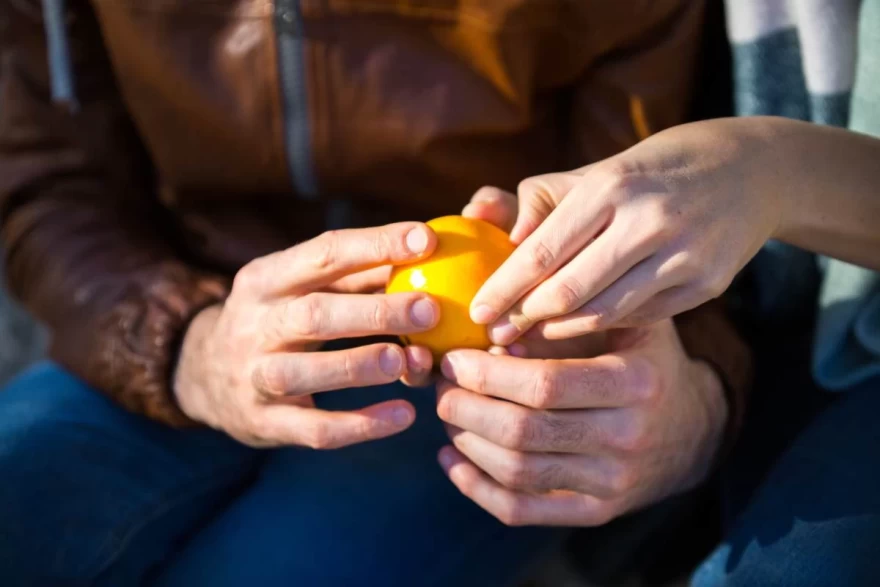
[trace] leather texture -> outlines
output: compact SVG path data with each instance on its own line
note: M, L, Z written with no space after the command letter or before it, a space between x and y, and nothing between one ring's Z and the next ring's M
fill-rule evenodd
M337 208L336 224L363 226L458 212L477 188L488 184L514 190L520 178L577 166L620 152L650 133L684 121L690 100L703 9L702 0L185 0L67 0L67 24L79 110L72 112L51 103L41 0L0 0L0 209L10 287L53 332L52 355L65 366L131 409L172 424L186 424L169 391L176 347L190 318L205 306L223 299L231 277L245 262L321 233ZM317 194L299 190L298 172L309 174Z

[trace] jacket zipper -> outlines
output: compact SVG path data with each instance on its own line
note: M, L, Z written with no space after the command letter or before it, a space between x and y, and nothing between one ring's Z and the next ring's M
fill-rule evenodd
M276 0L275 11L275 24L277 40L279 72L284 114L284 129L287 160L293 188L300 197L311 200L317 198L317 185L312 163L311 143L308 98L306 83L304 44L302 36L302 19L298 0Z

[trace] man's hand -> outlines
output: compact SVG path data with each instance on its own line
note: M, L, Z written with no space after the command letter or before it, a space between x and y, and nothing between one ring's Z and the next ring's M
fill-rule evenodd
M454 446L442 449L439 460L451 480L462 492L507 525L594 526L697 485L706 477L713 463L726 422L727 407L719 379L707 364L687 358L672 323L667 320L645 328L608 332L609 352L593 358L544 360L493 355L478 351L465 350L448 353L441 367L447 380L438 385L437 415L446 423Z
M329 412L316 409L310 395L320 392L388 383L404 377L427 377L432 365L429 350L418 347L402 348L394 344L372 344L344 350L315 352L324 341L384 334L405 334L430 329L439 318L439 308L433 300L421 293L375 294L385 265L408 263L430 254L436 244L436 236L422 223L402 223L376 228L329 232L293 248L252 261L237 274L230 296L222 307L211 307L198 315L186 333L175 378L175 395L187 416L222 430L242 442L253 446L300 445L316 448L333 448L392 435L405 429L414 421L414 408L408 401L394 400L350 412Z

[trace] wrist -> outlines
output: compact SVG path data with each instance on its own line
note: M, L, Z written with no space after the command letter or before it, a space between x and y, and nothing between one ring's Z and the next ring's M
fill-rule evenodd
M189 324L186 330L181 343L172 380L172 388L173 396L181 411L193 420L200 421L199 415L202 411L199 398L205 396L201 392L205 384L205 348L213 332L221 311L221 305L212 305L200 311Z
M785 233L792 222L793 215L791 194L797 191L792 189L793 175L790 171L789 160L793 157L787 137L790 133L787 119L763 116L733 119L740 142L740 151L746 162L739 170L739 176L746 194L757 199L757 209L761 210L757 220L765 225L763 232L766 239L778 239Z

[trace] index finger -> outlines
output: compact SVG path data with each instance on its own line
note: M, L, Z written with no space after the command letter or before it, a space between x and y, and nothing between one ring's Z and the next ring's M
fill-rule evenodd
M436 245L436 236L425 224L416 222L405 222L378 227L330 231L310 240L283 251L277 252L256 260L243 270L247 278L255 282L261 295L266 296L287 294L297 290L309 290L329 284L349 274L385 265L397 265L413 262L430 254Z
M602 228L608 221L609 213L589 208L572 210L578 203L577 193L572 193L551 212L537 229L524 240L486 281L475 296L471 305L471 319L480 324L487 324L494 321L530 290L550 276L584 247ZM581 185L573 191L580 191Z
M544 360L492 355L478 350L457 350L449 353L443 359L441 369L445 377L464 389L514 402L518 404L538 409L571 409L624 407L635 403L651 390L650 371L631 358L612 354L586 359Z

